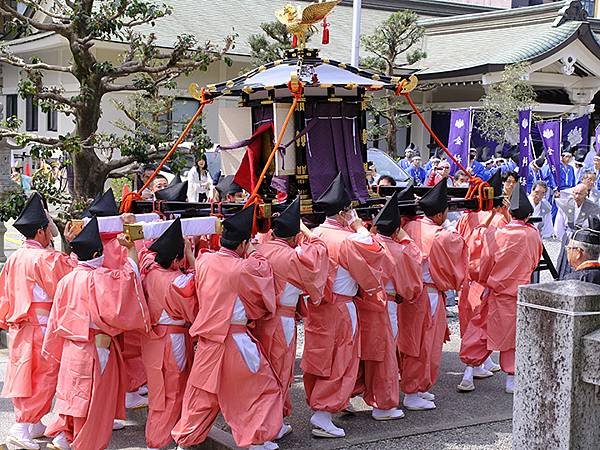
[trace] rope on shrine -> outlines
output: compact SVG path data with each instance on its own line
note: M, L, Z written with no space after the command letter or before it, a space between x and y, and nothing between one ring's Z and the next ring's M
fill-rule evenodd
M125 194L122 200L120 208L121 212L131 212L133 204L133 201L142 200L141 193L149 186L168 160L169 160L190 131L193 125L196 121L202 115L205 105L213 102L212 98L207 98L205 89L203 87L200 94L201 96L199 108L192 117L179 137L172 147L162 160L153 173L140 189L137 191L132 191Z
M286 129L291 119L299 101L301 100L303 92L303 87L302 82L293 78L287 85L293 97L293 100L288 112L277 137L275 144L263 168L258 180L245 204L245 208L255 204L259 204L262 200L258 192L265 178L269 168L272 163L275 156L280 147L284 137ZM253 222L253 232L257 232L257 222L258 208L255 211Z
M409 80L403 79L396 87L395 91L396 95L405 97L407 101L425 128L437 144L446 154L450 160L468 176L470 185L465 199L469 200L474 198L478 200L478 211L484 210L488 211L493 209L493 195L486 195L491 188L489 184L480 178L473 175L455 158L427 123L422 114L413 101L410 96L410 92L405 92L403 89Z

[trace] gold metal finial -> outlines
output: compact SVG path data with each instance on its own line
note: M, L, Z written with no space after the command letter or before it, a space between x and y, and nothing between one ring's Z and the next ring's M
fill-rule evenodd
M191 83L188 88L188 91L193 98L197 100L202 100L202 90L198 84L196 83Z
M283 9L276 11L275 15L278 21L286 25L288 31L296 37L298 49L304 49L306 45L306 38L309 33L316 31L315 25L325 18L341 0L329 0L310 4L303 8L299 6L296 7L290 4L286 4Z
M408 79L408 82L403 84L400 90L400 93L408 93L414 90L416 87L418 83L418 78L414 75L410 75ZM403 79L401 82L404 81Z

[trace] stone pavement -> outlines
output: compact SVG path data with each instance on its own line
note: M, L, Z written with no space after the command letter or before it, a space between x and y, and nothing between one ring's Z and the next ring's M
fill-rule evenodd
M294 410L289 422L293 428L293 432L279 442L281 449L367 449L372 450L386 448L421 449L511 449L512 396L504 393L504 375L500 373L489 379L476 381L476 392L464 394L458 393L455 388L461 379L463 368L457 354L460 344L457 319L449 319L453 340L445 345L439 381L431 391L436 395L437 410L418 412L405 411L406 417L402 420L387 422L378 422L371 419L368 408L361 399L354 399L352 403L362 411L354 415L342 414L335 416L335 422L346 429L347 437L343 439L327 440L313 438L310 433L309 417L311 413L305 404L301 378L298 369L292 391ZM145 412L129 412L125 430L115 431L109 449L145 449L144 434ZM0 443L4 440L13 419L12 406L9 400L0 398ZM6 350L0 350L0 380L5 370L8 356ZM555 260L559 247L557 242L547 242L548 250ZM16 236L9 231L6 245L16 249ZM227 426L219 418L216 427L227 432ZM300 326L298 355L300 355L303 338ZM549 281L549 274L543 274L542 281ZM231 437L217 429L217 435ZM204 445L198 448L226 448ZM47 423L51 419L50 415L43 420Z

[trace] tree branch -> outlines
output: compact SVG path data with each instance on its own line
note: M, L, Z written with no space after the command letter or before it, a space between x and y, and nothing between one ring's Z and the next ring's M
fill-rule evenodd
M46 23L35 20L20 13L15 9L10 6L8 0L0 0L0 14L14 18L23 23L25 23L38 30L45 31L50 31L58 33L64 36L69 36L71 32L67 25L53 22Z
M68 73L73 73L73 66L63 66L55 65L44 63L27 63L21 58L17 57L13 55L8 56L4 56L0 55L0 62L17 67L25 69L28 71L37 70L43 70Z
M26 133L5 129L0 128L0 138L15 138L17 137L26 139L27 141L50 146L54 146L58 147L62 145L59 139L50 137L37 135Z
M39 1L35 3L31 1L22 1L25 5L35 9L35 10L40 12L52 18L59 20L69 20L69 17L64 15L59 14L51 11L44 8L39 4L38 5Z
M106 163L107 169L111 172L120 168L128 165L137 161L139 157L131 155L133 156L124 157L117 160L113 160ZM150 160L155 160L160 158L164 156L166 152L159 150L155 150L151 152L149 152L144 156Z

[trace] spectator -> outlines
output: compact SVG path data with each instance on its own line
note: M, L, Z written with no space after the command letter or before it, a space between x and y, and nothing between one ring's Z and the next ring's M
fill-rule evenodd
M14 182L19 184L28 196L31 191L31 177L23 173L23 169L21 165L17 164L14 169L14 171L11 178Z
M153 180L152 185L152 193L154 193L160 190L165 189L168 185L169 184L167 179L164 175L160 174L157 174Z
M198 158L196 159L194 167L188 172L188 178L187 201L190 202L206 202L209 198L213 199L213 189L214 189L211 177L208 168L207 157L203 154Z
M425 186L434 186L445 178L448 186L453 186L453 180L448 177L450 170L450 165L448 161L442 160L437 166L433 167L429 174L425 183Z
M457 187L469 187L469 178L467 174L461 170L457 170L459 171L455 172L454 179L454 186Z
M425 181L426 174L425 170L421 166L422 161L421 157L417 155L412 158L412 162L407 172L414 179L416 186L422 185Z
M379 187L382 186L396 186L396 180L392 177L388 175L383 175L378 178L376 193L379 194Z
M517 173L513 172L509 172L504 178L503 193L506 198L511 198L513 191L515 187L519 182L519 178Z
M584 184L589 188L588 198L592 201L598 205L600 205L600 191L596 187L596 173L591 169L584 169L582 174L580 183ZM568 189L565 191L569 191L572 189Z
M591 228L576 231L571 238L567 247L567 255L569 264L574 271L560 279L576 280L600 284L600 264L598 260L600 256L600 232Z
M552 215L551 212L552 208L550 204L546 199L546 195L548 190L548 185L543 181L541 180L534 183L532 191L528 198L534 208L532 215L534 217L539 217L542 221L534 225L539 229L541 237L544 239L551 237L553 233Z
M400 160L399 164L402 169L406 170L410 167L412 160L413 157L415 153L413 148L411 147L407 147L404 152L405 154L404 158Z

